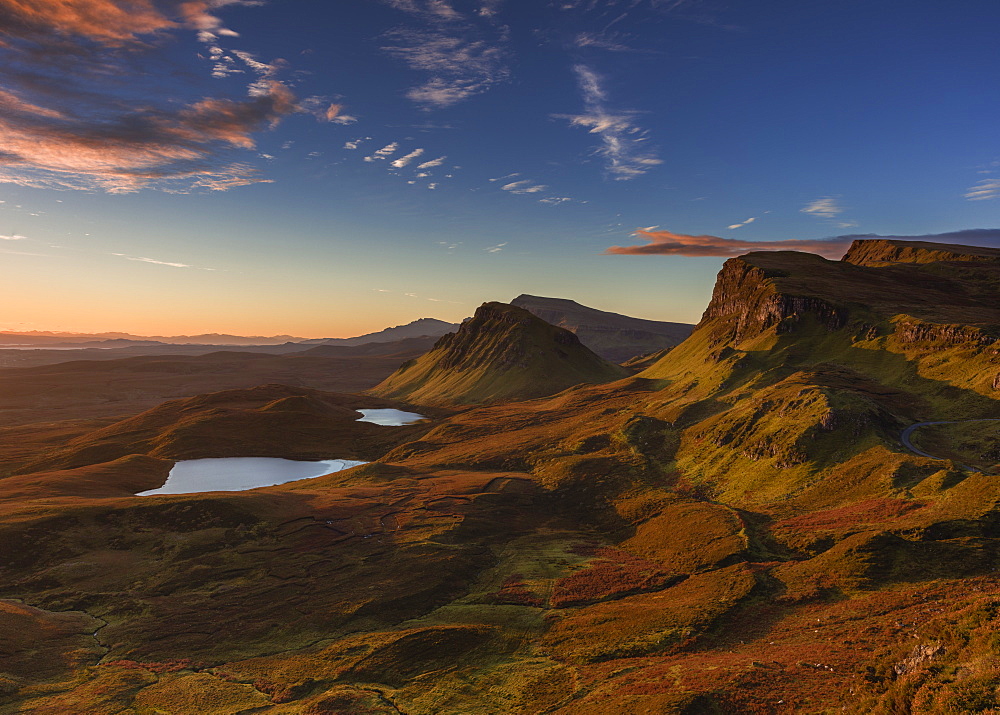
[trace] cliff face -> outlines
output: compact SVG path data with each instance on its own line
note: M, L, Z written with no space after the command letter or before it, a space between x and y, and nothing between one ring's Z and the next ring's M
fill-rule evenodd
M525 309L548 323L568 330L575 334L583 344L605 359L615 362L623 362L635 357L675 346L689 336L694 326L689 324L647 320L599 310L582 305L571 300L534 296L522 294L512 301L511 305Z
M854 241L842 260L856 265L867 266L883 266L896 263L916 263L920 264L947 261L1000 261L1000 249L984 247L886 239L862 239Z
M375 395L427 404L470 404L530 398L553 394L576 384L606 382L626 376L626 370L603 359L584 346L573 332L550 325L523 309L500 303L486 303L454 333L442 337L430 352L415 361L406 364L370 392Z
M767 268L755 264L755 258L774 263L774 256L749 255L728 260L719 274L710 303L702 317L702 323L719 318L732 320L734 326L733 339L737 341L760 334L772 326L781 326L788 319L796 320L806 313L812 313L831 329L843 327L847 319L847 310L817 296L794 295L783 292L775 279L788 275L787 271L774 267ZM790 264L798 260L797 254L791 254L786 258Z
M738 342L777 326L778 334L792 330L807 313L831 331L846 327L852 320L874 335L895 332L905 341L940 339L950 343L972 339L980 344L994 341L1000 321L1000 250L995 251L998 259L991 258L993 250L934 244L919 245L915 242L856 241L843 261L832 261L810 254L794 252L756 252L728 260L719 274L712 298L699 327L713 320L724 319L733 329L728 337Z
M825 362L848 367L877 382L910 392L914 383L900 380L919 364L918 374L935 376L920 387L912 404L936 405L926 410L959 414L983 409L976 395L994 396L997 390L995 378L1000 360L1000 262L988 258L991 249L971 249L969 260L925 260L932 256L941 257L940 246L900 246L904 242L858 241L848 256L851 260L834 261L800 252L755 252L727 261L719 274L710 303L692 337L640 373L639 377L670 380L677 385L691 384L699 396L708 397L714 390L755 378L764 364L781 376L798 363L806 367ZM969 392L966 406L944 388L959 385ZM891 256L909 256L914 262L861 265ZM952 259L966 249L959 245L947 255Z

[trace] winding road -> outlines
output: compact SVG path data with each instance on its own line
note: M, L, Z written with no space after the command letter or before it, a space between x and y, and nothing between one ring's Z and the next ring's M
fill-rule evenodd
M982 418L976 419L949 421L933 421L921 422L911 425L904 429L900 436L900 440L905 447L917 455L933 459L945 459L931 454L930 454L916 447L912 442L910 438L914 431L921 427L934 425L953 424L977 422L1000 422L1000 418ZM969 471L977 472L981 472L981 470L962 464L957 465Z

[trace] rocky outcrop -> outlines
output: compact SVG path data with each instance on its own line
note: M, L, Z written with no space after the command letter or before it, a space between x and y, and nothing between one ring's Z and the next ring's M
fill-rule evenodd
M978 327L954 324L937 324L905 319L896 323L895 336L904 343L933 342L942 345L957 345L964 344L972 346L983 346L998 343L998 337L987 333Z
M774 279L787 275L784 271L764 268L754 264L753 259L756 254L727 260L719 274L710 303L702 317L702 323L719 318L732 320L734 324L734 340L738 341L758 335L773 326L778 326L779 333L787 330L805 314L810 313L831 330L843 327L846 323L848 314L845 308L814 296L793 295L779 290Z
M1000 261L1000 249L952 244L945 244L917 241L908 241L888 239L860 239L854 241L842 260L856 265L867 266L882 266L898 263L928 263L944 261Z

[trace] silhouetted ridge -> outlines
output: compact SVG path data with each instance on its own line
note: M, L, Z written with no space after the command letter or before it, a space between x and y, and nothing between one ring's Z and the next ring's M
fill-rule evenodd
M511 305L522 308L551 324L564 328L576 334L582 343L603 358L616 362L623 362L635 357L678 345L690 334L694 326L689 324L647 320L595 309L567 299L542 297L523 294L513 300Z

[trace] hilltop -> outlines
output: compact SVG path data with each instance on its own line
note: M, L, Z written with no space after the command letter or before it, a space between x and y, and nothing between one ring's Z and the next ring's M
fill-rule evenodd
M407 400L420 404L469 404L532 398L552 394L581 383L601 383L621 378L628 374L626 370L606 361L587 349L573 333L549 324L523 309L500 303L485 303L455 332L442 337L428 354L406 364L369 392L373 395Z
M525 309L549 323L573 332L583 344L602 357L613 362L624 362L632 358L672 347L683 341L690 333L694 326L687 324L640 319L588 307L571 300L534 296L523 294L511 301L511 305Z
M897 263L922 263L968 261L1000 261L1000 249L987 247L889 239L855 240L842 260L849 263L868 266L881 266Z

